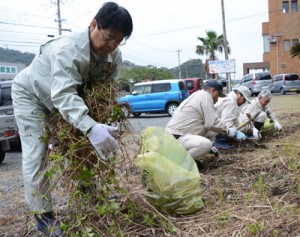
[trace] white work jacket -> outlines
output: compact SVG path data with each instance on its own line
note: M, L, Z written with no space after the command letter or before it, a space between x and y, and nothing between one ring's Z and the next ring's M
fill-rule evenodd
M195 92L191 95L185 100L181 103L168 123L166 128L171 134L182 135L190 134L204 136L208 131L212 131L219 134L227 134L227 128L220 120L217 116L216 110L211 95L207 91L202 90Z
M264 123L266 118L268 117L272 122L275 120L275 114L271 112L269 108L267 107L263 108L260 103L258 98L256 98L252 100L251 103L247 104L243 107L242 112L240 117L240 121L243 122L248 121L248 116L247 118L246 113L249 113L251 116L251 120L259 122Z
M217 110L217 115L226 126L227 127L238 127L239 125L239 121L240 109L238 105L237 104L237 98L236 93L233 91L226 96L227 97L219 98L217 104L216 102L215 106Z
M78 89L86 82L92 78L96 78L105 81L113 80L118 78L118 73L122 58L120 50L118 48L111 54L104 58L94 54L91 50L89 35L89 28L83 32L64 35L52 40L41 46L39 54L35 57L30 65L18 74L14 80L15 83L32 93L32 96L38 97L41 103L50 111L55 107L65 120L81 131L86 134L87 130L97 122L88 115L88 109L83 100L78 94Z

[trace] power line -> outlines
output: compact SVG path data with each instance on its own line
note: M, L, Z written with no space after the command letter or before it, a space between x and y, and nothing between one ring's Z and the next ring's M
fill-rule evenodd
M34 25L30 25L18 23L13 23L0 21L0 24L13 25L21 26L30 27L37 28L52 29L58 29L53 27L40 26Z

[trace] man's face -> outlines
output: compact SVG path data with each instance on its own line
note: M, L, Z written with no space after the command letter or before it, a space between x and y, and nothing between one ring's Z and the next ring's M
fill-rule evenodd
M262 108L264 108L269 104L270 100L271 99L261 98L263 97L259 98L260 106L261 104Z
M208 92L211 94L214 104L218 101L219 95L219 91L214 88L209 88Z
M90 39L92 50L97 54L103 57L105 57L116 49L121 41L124 39L123 34L117 31L108 30L106 29L102 29L98 22L94 19L90 24Z
M236 93L237 97L237 105L239 106L243 105L246 101L246 100L243 95L239 92Z

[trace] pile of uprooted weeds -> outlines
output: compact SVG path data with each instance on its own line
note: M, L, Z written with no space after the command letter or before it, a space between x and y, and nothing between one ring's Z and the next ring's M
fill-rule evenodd
M89 109L90 116L100 123L108 124L119 127L119 132L115 134L121 147L120 151L113 155L106 161L101 160L87 138L80 132L62 118L57 111L53 112L47 122L47 136L44 137L50 145L48 157L50 165L46 175L51 181L51 190L55 195L57 206L57 214L63 222L62 227L69 236L131 236L150 227L166 226L169 231L173 231L172 226L166 218L160 214L144 199L138 182L127 180L131 172L138 173L138 170L133 170L133 159L140 149L139 135L131 134L129 125L116 101L116 85L114 81L102 83L96 81L89 85L85 85L79 92Z

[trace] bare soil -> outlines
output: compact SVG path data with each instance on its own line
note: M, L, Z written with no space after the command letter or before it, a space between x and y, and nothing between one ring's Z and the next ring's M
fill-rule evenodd
M274 96L270 105L284 129L284 133L264 134L262 141L246 141L234 143L235 149L222 151L219 158L210 160L201 171L203 179L202 185L205 207L193 215L183 216L173 216L163 213L159 214L173 224L176 229L176 233L170 233L160 227L148 227L140 224L138 231L133 229L129 232L123 231L124 236L213 236L217 237L238 236L300 236L300 106L300 95L292 95ZM0 167L0 237L35 236L41 236L37 231L31 215L24 200L20 152L10 152ZM141 185L138 185L140 178L137 172L131 172L127 180L127 185L131 185L133 190L142 194Z

